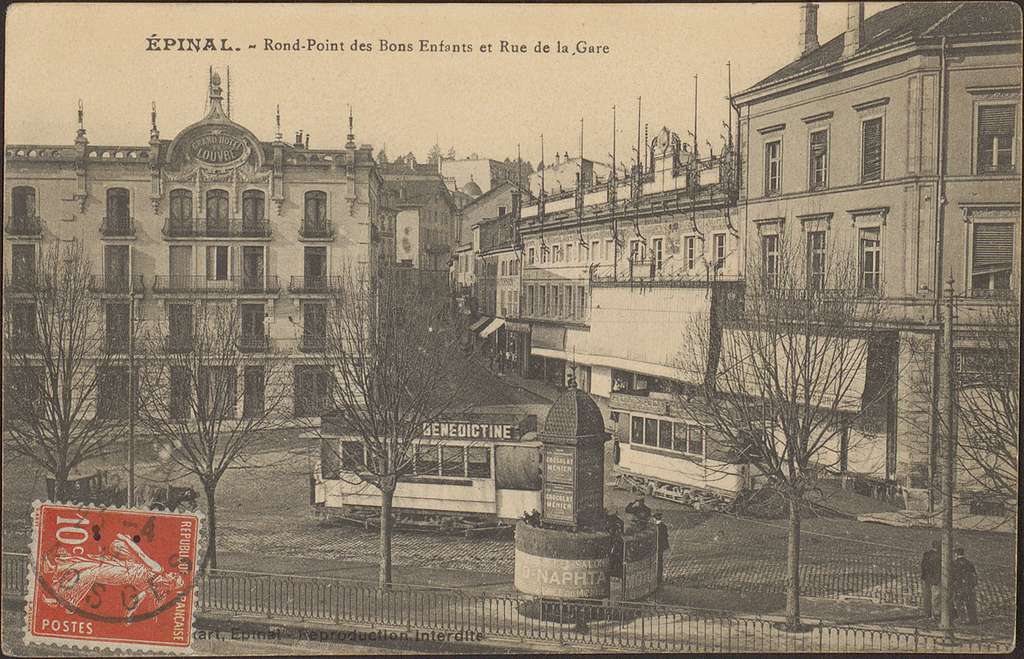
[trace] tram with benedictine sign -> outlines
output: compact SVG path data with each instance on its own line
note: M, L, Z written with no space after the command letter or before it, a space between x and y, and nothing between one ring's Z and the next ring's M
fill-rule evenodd
M537 437L537 416L506 413L457 414L423 426L421 436L415 440L413 473L399 479L393 501L395 527L445 531L469 531L510 527L525 514L541 508L541 444ZM352 522L370 528L379 525L380 491L361 479L358 472L369 457L362 439L339 419L325 416L321 424L321 455L311 478L311 497L314 513L320 520Z

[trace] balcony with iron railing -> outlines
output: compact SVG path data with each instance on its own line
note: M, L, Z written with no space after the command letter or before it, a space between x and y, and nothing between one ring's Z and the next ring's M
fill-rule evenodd
M142 275L130 276L121 276L91 275L90 288L94 293L113 295L138 295L144 293L144 280Z
M27 237L42 237L41 221L39 217L29 216L8 216L4 226L5 233L10 236Z
M243 333L236 337L236 346L240 352L255 353L268 352L270 348L270 337L264 334Z
M324 334L308 333L304 333L301 338L299 344L299 350L306 353L323 352L326 347L326 337Z
M300 224L299 229L299 234L302 239L332 239L334 236L334 229L332 223L328 220L320 221L305 221Z
M341 290L343 283L343 278L339 276L318 276L314 277L296 276L291 276L288 288L289 292L294 293L324 293L324 294Z
M163 337L163 348L166 353L173 354L182 354L191 352L194 348L194 337L190 334L171 334Z
M101 225L100 230L101 235L105 238L130 238L135 236L134 222L132 217L116 217L105 216Z
M163 224L162 233L167 238L185 239L198 238L248 238L269 239L272 235L272 228L268 219L262 219L236 218L232 219L216 220L203 218L173 219L167 218Z
M129 337L127 332L108 332L104 337L104 351L108 354L124 354L129 352Z
M280 292L280 286L277 275L239 276L223 279L209 279L203 276L195 275L158 275L154 277L153 292L162 294L171 293L230 294L276 294Z

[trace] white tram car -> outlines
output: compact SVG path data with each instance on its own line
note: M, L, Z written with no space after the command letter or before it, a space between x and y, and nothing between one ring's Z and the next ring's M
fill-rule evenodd
M480 413L427 424L415 447L415 473L399 480L393 502L394 519L397 527L439 530L468 530L510 526L525 513L540 509L541 471L541 442L537 439L535 415L487 414ZM360 480L356 471L366 460L363 442L335 419L326 416L322 421L321 459L316 465L311 479L313 512L321 519L355 522L368 527L378 524L380 494L377 488Z

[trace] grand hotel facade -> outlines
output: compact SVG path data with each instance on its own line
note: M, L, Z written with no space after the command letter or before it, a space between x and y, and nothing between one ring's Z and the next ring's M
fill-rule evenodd
M133 297L136 317L145 323L164 322L170 335L191 325L195 305L208 301L237 306L239 344L246 350L286 361L295 378L289 413L300 419L315 418L314 396L294 394L324 380L313 367L311 356L324 339L314 330L343 271L374 268L394 259L381 201L383 184L369 145L356 145L350 117L348 143L338 148L310 149L299 134L293 144L284 141L279 127L274 139L266 142L225 113L219 76L210 79L208 112L169 140L160 136L155 109L148 143L133 145L96 145L88 141L81 114L76 139L70 145L6 144L4 253L6 283L31 281L50 244L79 240L94 268L90 289L103 300L108 333L127 332L127 324L112 321L125 313ZM127 385L98 388L96 408L115 409L120 406L101 399L126 393Z

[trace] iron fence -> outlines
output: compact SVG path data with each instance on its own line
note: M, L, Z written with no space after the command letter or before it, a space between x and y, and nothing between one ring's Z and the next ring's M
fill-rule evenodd
M249 620L265 618L279 625L282 619L308 622L365 624L409 633L410 639L425 632L475 633L486 639L499 638L629 650L804 652L868 651L1008 652L1012 640L959 639L956 645L947 645L942 636L913 630L817 624L797 633L780 628L779 621L763 617L738 617L725 612L698 610L649 603L543 600L512 594L485 594L450 589L397 585L383 591L371 582L307 576L266 574L212 569L199 579L197 609L201 622L204 614L224 614ZM3 554L4 598L24 597L27 584L27 555Z

